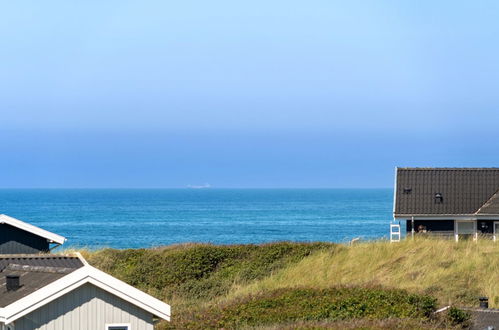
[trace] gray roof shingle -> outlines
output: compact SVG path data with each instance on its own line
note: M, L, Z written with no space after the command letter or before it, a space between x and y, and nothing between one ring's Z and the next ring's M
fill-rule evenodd
M397 168L396 179L395 205L394 210L395 216L410 215L456 215L489 214L499 215L499 168ZM438 192L442 197L440 204L435 197Z
M498 191L486 202L479 209L476 213L477 214L491 214L495 215L499 214L499 191Z
M5 307L14 302L57 280L83 266L82 262L77 256L59 255L48 255L0 255L0 307ZM21 287L14 291L7 291L6 286L6 275L19 275Z

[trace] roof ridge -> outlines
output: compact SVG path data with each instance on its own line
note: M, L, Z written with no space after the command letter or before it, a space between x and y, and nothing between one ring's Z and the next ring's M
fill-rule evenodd
M471 170L475 171L480 170L499 170L499 167L397 167L397 170Z
M75 270L76 268L65 267L47 266L42 266L26 265L11 263L13 264L8 264L5 268L5 269L15 271L22 271L37 272L54 273L67 274Z

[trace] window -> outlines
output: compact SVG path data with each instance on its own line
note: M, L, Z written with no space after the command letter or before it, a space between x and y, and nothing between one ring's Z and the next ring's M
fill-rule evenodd
M475 229L475 225L474 222L470 221L462 221L458 222L458 234L468 235L470 234L474 234Z
M456 241L462 239L476 239L476 221L456 221L455 233L455 237Z
M131 330L130 325L131 324L110 324L106 325L106 330Z

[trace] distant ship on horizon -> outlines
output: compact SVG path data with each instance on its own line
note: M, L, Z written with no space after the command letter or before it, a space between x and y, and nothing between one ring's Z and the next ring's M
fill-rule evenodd
M206 189L211 188L211 185L207 183L203 185L187 185L187 188L192 189Z

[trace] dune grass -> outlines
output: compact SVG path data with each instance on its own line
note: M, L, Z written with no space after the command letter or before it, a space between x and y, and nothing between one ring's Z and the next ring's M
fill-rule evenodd
M499 243L483 240L458 242L425 238L409 239L396 244L382 241L361 243L353 246L345 246L341 249L319 251L297 263L289 265L277 273L251 284L232 291L228 298L282 288L307 286L317 288L326 288L334 286L380 286L407 290L414 293L430 294L438 298L440 304L476 305L478 296L489 296L491 307L499 307Z
M448 327L449 323L437 324L430 318L422 319L411 311L407 304L396 297L415 294L416 299L436 298L435 303L430 309L447 305L477 306L479 296L489 296L491 307L499 307L499 243L484 240L459 242L422 238L391 244L385 241L359 243L352 246L324 243L277 243L258 245L233 245L219 246L203 244L191 244L152 249L82 251L91 264L173 305L173 322L159 324L159 329L194 329L243 327L268 329L277 328L355 328L355 324L367 328L423 328ZM358 292L365 292L368 297L388 293L386 300L390 306L398 305L403 309L386 313L385 305L373 302L371 311L361 303L364 299L351 300L349 296L355 297ZM352 290L350 294L338 295L339 290ZM323 311L318 317L313 317L314 310ZM353 306L350 314L341 314ZM372 315L382 315L373 319Z
M207 244L187 244L151 249L130 249L124 250L106 249L98 251L87 251L81 252L90 264L160 299L168 302L178 308L184 305L201 305L227 295L233 287L245 285L268 276L290 264L296 263L317 251L324 250L332 251L338 246L330 243L297 243L284 242L258 245L231 245L219 246Z

